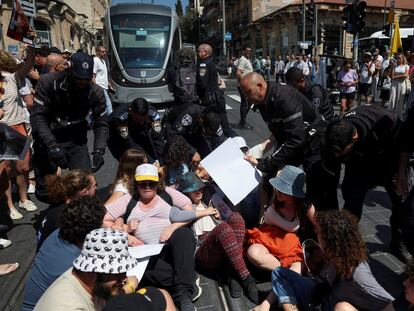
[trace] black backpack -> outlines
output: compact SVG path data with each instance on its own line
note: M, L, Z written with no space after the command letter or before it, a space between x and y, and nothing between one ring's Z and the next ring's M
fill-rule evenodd
M125 213L122 217L123 217L124 222L125 224L132 211L134 207L135 207L139 200L138 194L137 193L133 193L135 194L131 197L131 199L128 203ZM163 190L158 193L157 194L167 203L171 206L173 205L172 197L164 190Z
M196 88L197 77L196 71L194 66L177 66L175 72L175 78L172 84L174 84L174 96L176 100L181 104L194 103L198 101L197 89Z

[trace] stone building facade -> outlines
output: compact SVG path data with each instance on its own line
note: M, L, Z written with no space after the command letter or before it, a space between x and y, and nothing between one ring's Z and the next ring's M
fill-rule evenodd
M36 0L36 17L30 21L34 27L40 39L40 44L51 47L55 46L62 50L68 49L74 52L78 49L82 49L90 53L94 53L94 48L99 42L99 35L102 35L102 24L101 17L105 15L106 6L109 4L104 0L75 0L71 1L55 0ZM11 14L12 0L2 0L0 8L1 25L0 42L0 48L14 53L18 53L24 48L24 44L7 37L7 29ZM72 6L70 2L77 3L76 11ZM92 4L92 2L97 2L101 5ZM96 8L100 8L99 12Z
M228 44L228 57L241 55L241 47L245 44L250 45L257 55L269 56L285 55L302 51L298 43L303 41L302 35L303 31L301 10L302 6L302 0L271 0L267 1L251 0L226 0L226 32L232 32L232 39ZM352 36L341 29L344 4L345 0L315 0L318 13L312 24L307 18L305 29L305 41L310 43L306 53L319 54L325 52L341 54L349 57L352 53ZM212 43L214 47L220 48L222 40L222 28L216 20L222 11L218 0L207 0L203 1L205 7L202 18L202 22L208 30L206 41ZM384 19L390 8L384 8L384 0L365 0L368 5L367 9L366 26L360 37L366 37L377 31L381 30L384 25ZM396 13L400 21L400 28L414 26L414 0L396 0ZM322 27L325 34L324 43L320 41ZM319 38L315 44L315 37ZM309 4L310 0L304 1Z

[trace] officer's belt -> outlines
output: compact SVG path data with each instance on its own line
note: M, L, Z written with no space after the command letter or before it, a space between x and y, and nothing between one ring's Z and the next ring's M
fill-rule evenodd
M80 119L71 121L63 120L58 117L56 117L55 120L55 124L60 128L64 128L77 125L82 123L87 121L85 120L87 119Z

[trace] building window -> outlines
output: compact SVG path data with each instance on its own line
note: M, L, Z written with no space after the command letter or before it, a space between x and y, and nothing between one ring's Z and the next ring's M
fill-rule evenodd
M35 30L40 41L39 44L45 46L50 47L53 45L51 44L50 31L49 26L45 23L44 22L35 20L34 23Z

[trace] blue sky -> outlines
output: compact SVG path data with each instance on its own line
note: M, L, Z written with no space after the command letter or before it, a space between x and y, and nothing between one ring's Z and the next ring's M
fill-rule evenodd
M175 8L175 6L176 0L154 0L154 3L157 4L161 4L171 6ZM113 4L131 2L140 2L136 0L112 0L112 2ZM184 10L187 5L188 5L188 0L181 0L183 7Z

